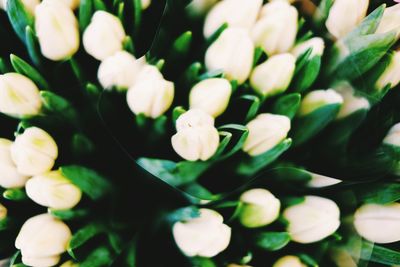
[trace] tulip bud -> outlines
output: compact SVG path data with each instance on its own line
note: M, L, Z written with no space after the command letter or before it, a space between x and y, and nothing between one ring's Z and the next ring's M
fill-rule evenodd
M56 61L67 59L73 55L78 51L80 41L79 36L78 22L72 10L64 3L58 0L44 0L35 8L35 28L42 54L48 59Z
M369 0L335 0L331 8L330 8L328 17L326 22L326 26L330 34L332 34L335 38L339 39L343 37L350 32L363 20L367 13L369 2Z
M80 189L76 186L68 179L62 175L60 171L52 171L47 173L46 173L32 177L26 184L26 190L28 197L38 204L49 208L61 210L64 209L70 209L77 205L82 197L82 193Z
M28 179L28 177L18 173L17 168L12 160L11 155L11 148L12 142L6 139L0 138L0 174L1 172L0 179L0 186L4 188L18 188L23 187Z
M370 104L368 100L363 97L355 95L355 91L352 87L348 82L341 82L335 86L335 91L340 94L343 99L343 102L339 112L336 118L337 119L341 119L346 117L358 111L363 110L367 110L370 108Z
M273 96L284 92L289 86L295 71L296 61L295 57L291 54L285 53L286 54L281 54L270 57L267 61L256 67L253 71L250 78L250 82L255 91L265 97Z
M248 34L244 29L232 28L227 28L208 49L205 56L205 65L209 71L223 70L228 80L236 80L240 84L244 83L248 78L252 68L254 53L254 46Z
M286 52L290 50L294 44L297 33L297 28L298 12L296 8L284 1L275 1L265 5L261 12L261 17L252 29L252 38L256 45L264 49L265 52L269 55L277 54Z
M41 129L36 127L30 127L24 131L24 133L16 137L15 141L11 147L11 156L17 167L19 173L32 176L41 174L51 170L58 155L58 148L56 143L52 137L48 133Z
M291 236L291 239L296 242L306 244L320 241L334 233L340 227L340 210L336 203L329 199L316 196L306 196L304 202L287 208L283 213L284 217L289 223L287 230Z
M96 11L92 17L91 22L88 26L84 32L83 37L83 44L86 52L98 60L103 60L119 51L123 51L123 41L126 35L122 24L119 18L107 12L103 11Z
M171 139L173 148L177 154L186 160L191 161L195 161L200 160L205 161L211 158L217 150L219 145L219 134L217 130L214 126L214 119L209 115L203 111L194 109L195 110L190 110L179 117L176 123L177 132Z
M195 85L192 89L189 96L190 108L193 109L200 109L214 117L218 117L220 115L225 111L228 106L229 102L232 92L232 87L230 83L226 79L220 78L213 78L204 80Z
M27 220L22 227L16 239L15 244L16 248L21 250L22 257L22 261L25 265L32 266L39 266L48 267L56 265L60 259L60 255L67 250L68 243L71 237L71 232L68 226L64 223L48 214L41 214Z
M20 118L33 116L38 114L42 108L42 104L41 99L39 94L39 90L35 84L28 78L20 74L16 73L7 73L0 76L0 112L8 115L14 117Z
M299 257L290 255L286 256L284 256L274 263L273 267L306 267L306 265L302 263L302 262Z
M70 9L75 10L80 4L80 0L62 0Z
M175 241L177 245L184 254L189 257L199 256L202 257L213 257L226 249L229 244L231 236L231 228L223 223L223 217L216 211L208 209L200 209L200 217L190 219L186 221L178 222L174 224L172 230Z
M317 110L318 109L328 105L335 104L342 104L343 100L342 96L332 89L327 89L329 90L318 90L312 91L307 94L302 101L298 114L300 116L305 116Z
M194 17L198 17L203 15L207 13L218 1L219 0L192 0L186 8L186 10L190 16Z
M262 227L270 224L278 218L281 204L279 200L269 191L264 189L263 189L253 189L245 192L241 195L240 200L243 205L240 212L239 219L242 225L249 228L253 228Z
M325 176L313 173L310 173L311 177L311 179L307 184L308 187L313 188L321 188L331 186L342 182L341 180Z
M264 153L268 151L277 145L286 138L291 126L290 119L285 116L265 113L259 115L254 119L247 124L247 128L249 129L249 134L243 146L243 151L247 153L251 156L257 156Z
M388 205L370 204L366 204L360 207L356 212L354 218L354 224L355 228L359 235L368 240L375 243L381 243L381 244L397 242L400 241L400 203L393 203Z
M141 0L141 4L142 10L143 10L147 9L150 5L151 4L151 0Z
M395 147L400 147L400 123L397 123L391 128L386 136L383 141L384 144Z
M145 62L141 59L137 60L134 56L129 53L125 51L119 51L102 61L99 67L98 72L98 79L103 88L107 89L111 89L112 87L116 87L121 90L126 89L134 85L135 80Z
M36 6L40 4L40 1L38 0L23 0L21 1L24 6L26 11L30 14L34 14L34 13ZM7 4L8 0L0 0L0 9L7 10Z
M0 221L6 218L7 216L7 208L0 203Z
M172 104L174 96L174 83L164 79L159 71L152 68L146 68L145 73L150 74L146 76L140 73L133 86L129 88L127 95L127 102L132 112L137 115L143 114L147 117L150 117L154 119L160 116L166 112Z
M0 9L6 10L7 2L9 0L0 0Z
M382 89L389 85L390 85L390 88L394 88L396 86L400 83L400 51L396 51L391 54L389 63L386 67L384 71L380 76L376 82L374 87L378 89ZM400 13L399 11L399 15L400 17Z
M262 0L248 0L244 1L240 0L225 0L218 3L211 9L206 18L204 25L204 35L207 39L215 32L225 23L227 23L229 27L242 28L246 30L250 29L252 27L256 20L262 5Z
M312 51L310 57L312 58L315 56L322 56L325 48L324 40L319 37L315 37L303 42L302 42L298 44L293 48L292 47L291 53L297 58L307 51L308 49L312 48Z
M383 16L379 25L376 31L376 33L386 33L394 30L395 31L397 32L397 38L399 38L400 36L400 4L396 4L396 5L390 7L386 7Z

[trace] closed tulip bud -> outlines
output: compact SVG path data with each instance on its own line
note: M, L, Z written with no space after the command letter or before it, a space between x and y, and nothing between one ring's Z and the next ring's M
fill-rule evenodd
M0 0L0 9L6 10L7 1L9 0Z
M21 250L22 261L25 265L32 266L50 267L56 265L60 259L60 255L64 253L67 249L68 243L71 238L71 232L68 226L64 223L48 214L41 214L27 220L23 225L16 239L15 244L16 248Z
M214 5L219 1L217 0L194 0L190 2L190 3L186 8L187 13L191 16L194 17L196 17L201 16L207 13L212 7Z
M218 3L211 9L206 18L204 25L204 35L207 39L215 32L225 23L227 23L229 27L242 28L248 30L252 27L256 20L262 5L262 0L248 0L244 1L240 0L225 0Z
M240 212L239 219L242 225L248 228L253 228L262 227L272 223L278 218L280 210L281 203L270 191L263 189L253 189L245 192L241 195L240 200L243 205Z
M144 10L148 8L151 4L151 0L141 0L142 11L143 10Z
M133 86L129 88L127 95L127 102L132 112L137 115L142 114L153 119L157 118L166 112L172 104L174 96L174 83L164 79L159 71L151 68L154 71L150 71L147 67L144 73L151 74L146 76L140 73Z
M330 186L335 185L342 182L341 180L325 176L313 173L309 173L311 174L311 179L307 184L308 187L313 188L321 188Z
M386 33L392 31L396 31L397 33L397 38L399 38L400 36L400 4L396 4L396 5L390 7L386 7L383 16L379 25L376 31L376 33Z
M0 138L0 174L1 172L0 179L0 187L7 188L19 188L24 186L29 177L26 176L19 173L11 157L11 149L12 141L6 139Z
M193 257L197 256L210 258L215 256L226 249L230 243L231 233L231 228L223 223L223 217L216 211L208 209L200 209L200 215L199 217L175 223L172 228L173 236L178 247L186 256Z
M250 78L250 82L255 91L265 97L272 96L285 92L289 86L295 71L296 61L295 57L291 54L285 53L286 54L281 54L270 57L267 61L256 67L253 71Z
M140 72L142 67L145 63L144 59L137 59L129 53L125 51L119 51L102 61L99 67L98 72L98 79L103 88L108 89L115 87L120 90L125 90L134 85L136 78Z
M400 123L397 123L391 128L386 136L383 141L384 144L400 148Z
M317 110L318 109L328 105L337 104L342 104L343 100L342 96L332 89L327 89L329 90L318 90L312 91L305 96L301 103L301 105L298 114L300 116L305 116Z
M90 23L84 32L83 37L83 44L86 52L98 60L103 60L119 51L123 51L123 41L126 35L122 24L119 18L107 12L103 11L96 11L93 16Z
M356 212L354 216L354 224L355 228L359 235L368 240L375 243L379 243L383 244L396 242L400 241L400 203L393 203L388 205L370 204L366 204L360 207Z
M297 58L311 48L312 50L310 57L318 56L322 56L325 48L324 40L319 37L315 37L303 42L302 42L298 44L293 48L292 47L291 53Z
M7 208L0 203L0 221L6 218L7 216Z
M389 64L386 67L384 71L380 76L378 79L375 84L375 88L379 90L384 88L389 85L390 85L390 89L396 86L400 83L400 51L396 51L391 54L391 55ZM400 17L400 12L399 15Z
M337 119L341 119L346 117L358 111L363 110L367 110L370 108L370 104L368 100L365 98L361 96L357 96L354 89L352 87L348 82L341 82L335 86L335 91L341 95L343 99L343 102L339 112L336 118Z
M232 87L230 83L226 79L220 78L213 78L204 80L195 85L192 89L189 96L190 108L193 109L200 109L214 117L217 117L223 113L226 109L229 103L230 98L232 93Z
M219 145L219 134L217 130L214 126L214 119L202 110L192 109L180 116L176 123L177 132L171 139L171 141L173 148L177 154L186 160L191 161L195 161L200 160L205 161L211 158L217 150Z
M78 51L80 41L79 36L78 22L72 10L64 3L58 0L45 0L35 8L35 28L42 54L48 59L56 61L67 59L73 55Z
M227 28L208 49L205 56L205 62L206 66L209 71L222 70L228 80L236 80L240 84L244 83L248 78L252 68L254 53L254 45L246 30L237 28Z
M80 2L80 0L62 0L70 9L74 10L79 6Z
M80 189L76 186L68 179L62 175L60 171L54 171L35 176L30 179L26 184L26 190L28 197L38 204L52 209L62 210L65 209L70 209L77 205L82 197L82 193Z
M41 174L51 170L58 155L58 148L56 143L52 137L48 133L41 129L36 127L30 127L24 131L24 133L16 137L15 141L11 147L11 156L17 167L19 173L26 175L32 176Z
M367 13L369 2L369 0L335 0L331 8L330 8L328 17L326 22L326 26L330 34L332 34L335 38L339 39L341 38L350 32L363 20Z
M37 115L41 111L42 105L39 90L35 84L28 78L20 74L16 73L7 73L0 76L0 112L8 115L14 117L20 118L29 117Z
M334 233L340 227L340 211L336 203L329 199L315 196L306 196L304 202L287 208L283 213L284 217L289 223L287 230L291 236L291 239L296 242L306 244L320 241Z
M285 256L279 259L274 263L273 267L306 267L306 265L302 263L302 262L299 257L290 255L286 256Z
M262 48L269 55L283 53L289 51L293 46L297 35L298 13L297 9L284 1L275 1L265 5L262 10L261 17L252 29L251 35L256 45Z
M268 151L273 148L286 138L291 126L290 119L286 116L270 114L265 113L259 115L254 119L247 124L247 128L249 129L249 134L245 142L243 147L243 151L247 153L251 156L257 156L263 153Z

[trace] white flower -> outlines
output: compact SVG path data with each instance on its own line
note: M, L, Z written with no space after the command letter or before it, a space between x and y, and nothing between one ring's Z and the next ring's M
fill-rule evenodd
M17 168L12 160L11 155L11 149L12 141L6 139L0 138L0 186L4 188L18 188L23 187L28 179L28 177L17 172Z
M35 28L42 54L48 59L56 61L67 59L73 55L78 51L80 41L79 36L78 22L72 10L60 0L44 0L35 8Z
M204 80L196 84L192 89L189 96L190 108L193 109L200 109L204 111L214 117L218 117L220 115L225 111L228 106L229 102L232 92L232 87L230 83L226 79L220 78L213 78Z
M141 0L142 11L143 10L144 10L148 8L151 4L151 0Z
M295 71L296 61L295 57L291 54L285 53L286 54L281 54L270 57L269 59L260 65L256 66L253 71L250 78L250 83L254 90L265 97L272 96L276 95L285 91L289 86Z
M127 102L132 112L137 115L141 114L154 119L160 116L166 112L172 104L174 96L174 83L164 79L159 71L155 67L147 68L145 67L144 71L147 75L140 73L133 86L129 88L127 95Z
M171 139L171 141L173 148L177 154L186 160L191 161L195 161L200 160L205 161L211 158L217 150L219 145L219 134L217 130L214 126L214 119L209 115L203 111L195 109L192 109L180 116L176 123L177 132Z
M20 74L16 73L7 73L0 76L0 112L17 118L34 116L38 114L42 108L42 104L38 88L30 79Z
M82 195L82 191L76 186L68 179L62 175L60 171L53 171L46 173L32 177L26 184L26 190L28 197L38 204L49 208L56 209L70 209L77 205L81 199Z
M240 200L243 205L240 212L239 219L242 225L249 228L253 228L262 227L267 225L271 223L277 219L279 215L281 203L271 192L265 189L252 189L245 192L240 196Z
M34 13L36 6L40 4L40 0L23 0L21 1L25 8L28 13L33 14L35 14ZM7 4L8 0L0 0L0 9L6 10L7 8Z
M400 4L396 4L396 5L390 7L386 7L381 21L376 31L376 33L386 33L394 30L397 34L397 38L399 38L400 36Z
M304 202L290 207L285 210L283 214L285 219L287 220L289 224L287 230L291 236L291 239L296 242L306 244L320 241L334 233L340 227L340 211L336 203L329 199L316 196L306 196Z
M298 114L300 116L304 116L309 114L313 112L322 107L333 104L342 104L343 100L342 96L332 89L327 89L329 90L318 90L312 91L305 96L301 103L301 105Z
M341 82L336 85L335 86L335 91L341 95L343 99L343 103L342 104L339 112L336 118L337 119L345 118L346 117L354 113L355 112L362 110L368 110L370 107L369 101L365 98L360 96L355 95L355 91L349 82Z
M118 89L127 89L133 85L137 77L140 72L143 65L145 64L144 59L137 59L131 54L125 51L119 51L102 61L99 67L98 72L98 79L103 88L110 89L115 86Z
M187 221L174 223L172 230L175 241L177 245L184 254L190 257L198 256L203 257L213 257L215 256L227 248L229 244L231 235L231 228L223 223L223 217L218 212L208 209L200 209L200 217L194 218Z
M325 48L324 40L319 37L315 37L300 43L291 49L291 53L297 58L298 57L304 53L309 49L312 48L312 51L310 57L312 58L315 56L322 56Z
M96 11L92 17L91 22L88 26L84 32L83 37L83 44L86 52L98 60L103 60L119 51L123 51L123 41L126 35L122 24L119 18L107 12L103 11Z
M382 89L390 84L391 89L392 88L396 86L400 83L400 51L394 51L396 52L392 52L389 65L387 66L386 67L384 71L378 79L375 84L375 88L380 89ZM400 17L400 13L399 11L399 15Z
M273 267L306 267L306 265L302 263L299 257L291 255L287 255L289 256L285 256L279 259L274 263Z
M383 141L383 143L389 145L397 147L400 147L400 123L397 123L391 128L386 136Z
M254 119L247 124L247 128L249 129L249 134L245 142L243 147L243 151L247 153L251 156L256 156L268 151L277 145L286 138L291 126L290 119L285 116L265 113L259 115Z
M393 203L388 205L370 204L366 204L360 207L356 212L354 218L354 224L355 228L359 235L368 240L375 243L391 243L400 241L400 203Z
M79 7L80 4L80 0L62 0L70 9L74 10L78 7Z
M265 5L262 10L261 17L252 29L252 37L256 45L263 48L266 53L270 55L287 52L291 49L295 41L297 33L297 27L298 13L296 8L284 1L275 1Z
M208 38L215 32L225 23L227 23L229 27L237 27L246 29L250 29L255 22L259 13L260 9L262 5L262 0L225 0L216 4L209 12L206 18L204 25L204 36Z
M7 212L8 212L6 207L4 206L0 203L0 221L6 218L7 216Z
M60 255L66 251L68 243L71 237L71 232L68 226L61 221L53 217L49 214L41 214L27 220L22 227L16 239L15 244L16 248L21 250L22 257L22 261L25 265L34 266L48 267L56 265L60 259Z
M11 147L11 156L17 167L19 173L31 176L41 174L50 170L53 166L58 155L58 147L54 140L48 133L41 129L36 127L30 127L24 131L24 133L16 137L15 141Z
M254 52L254 46L248 34L244 29L234 28L227 28L208 49L205 56L205 63L208 71L223 70L228 80L235 80L240 84L244 83L248 78L250 74L253 62Z
M207 13L213 5L214 5L219 1L217 0L193 0L186 6L186 10L189 15L194 17L201 16Z
M326 22L326 26L328 30L335 38L339 39L341 38L350 32L363 20L367 13L369 2L369 0L335 0L331 8Z
M310 173L311 177L311 179L307 184L308 187L313 188L321 188L331 186L342 182L341 180L329 177L326 176L313 173Z

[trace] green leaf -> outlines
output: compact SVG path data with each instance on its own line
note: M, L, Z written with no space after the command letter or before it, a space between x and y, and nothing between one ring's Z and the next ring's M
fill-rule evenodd
M76 155L80 156L84 156L88 155L94 151L95 150L95 146L93 143L89 138L82 134L78 133L77 133L73 135L72 140L72 145L71 143L72 148L72 152Z
M80 166L76 166L73 165L69 166L65 166L60 168L61 173L66 177L74 184L78 187L87 195L93 200L97 200L101 198L107 194L112 190L112 186L107 180L107 179L96 172L90 169Z
M118 6L117 13L117 15L118 17L121 22L124 21L124 10L125 6L124 2L120 2Z
M300 93L305 91L311 87L317 78L319 74L321 66L321 56L315 56L308 60L308 61L296 74L290 86L290 87L294 89L295 92L300 92Z
M206 40L207 46L211 45L213 42L217 40L222 33L222 32L228 28L228 24L226 23L225 23L219 27L207 40L207 42Z
M303 186L309 182L310 180L311 182L312 177L311 173L306 170L292 165L292 166L288 164L279 164L273 171L273 177L277 182L284 183L282 182L287 183L294 186Z
M6 230L7 230L13 227L14 225L15 227L15 222L6 217L7 218L5 218L1 220L0 221L0 232Z
M69 242L67 249L68 254L74 259L76 260L78 259L76 255L76 250L82 246L95 236L102 233L106 230L103 226L99 224L91 223L80 229L72 236L70 241Z
M354 190L358 200L362 203L373 203L385 205L383 204L389 204L400 200L400 184L396 183L370 183L363 185L358 185Z
M367 252L372 250L372 253L369 257L369 253L361 253L361 258L365 260L386 265L396 265L400 264L400 252L380 246L369 242L364 242L362 248L363 251L367 251Z
M259 47L257 47L254 52L253 67L254 67L259 64L261 59L265 53L264 52L263 48Z
M334 0L322 0L317 8L316 8L313 19L318 28L320 28L324 27L324 24L326 20L328 17L330 9L333 4Z
M309 61L310 57L312 53L312 48L309 48L298 57L296 61L295 76L298 74Z
M170 53L173 58L181 58L186 56L190 49L192 41L193 36L191 31L186 31L186 32L179 36L174 42Z
M199 62L193 62L195 63L191 64L185 72L182 79L184 84L189 87L190 86L194 84L198 80L199 74L202 68L202 64Z
M27 26L25 30L26 45L28 52L29 55L33 63L37 66L39 66L41 62L41 54L37 38L35 33L31 26Z
M290 242L291 238L288 232L264 232L257 235L256 238L255 242L257 246L258 247L265 250L270 251L276 251L281 249L287 245Z
M75 125L78 123L78 115L76 111L72 105L65 99L51 92L47 91L41 91L40 94L41 99L43 104L47 111L54 113L66 119L70 122Z
M45 79L43 77L35 68L30 65L25 61L17 56L13 54L10 55L10 60L12 65L16 72L17 72L29 78L38 86L40 90L48 90L49 86Z
M89 214L89 211L84 209L80 209L62 210L58 210L50 209L48 210L50 214L59 219L65 221L81 219L85 217Z
M281 115L285 115L291 119L293 119L297 112L300 106L301 102L301 95L297 93L292 93L294 94L290 94L279 97L277 101L274 104L272 108L272 113Z
M219 69L217 70L215 70L209 71L199 76L198 79L200 81L212 78L222 78L224 77L224 73L223 70Z
M80 0L79 13L79 23L80 31L83 32L90 23L92 16L92 15L94 12L93 1L91 0Z
M308 255L306 254L299 254L298 256L301 260L304 263L308 265L306 266L316 267L320 266L319 265L317 261Z
M110 266L113 261L114 256L110 249L104 246L100 246L102 247L97 248L90 252L90 253L86 259L81 262L79 262L79 266L82 267L95 267Z
M134 44L132 38L130 36L126 36L123 41L123 46L124 50L130 52L132 54L134 54L135 50L134 48Z
M228 144L223 146L225 148L221 151L216 153L215 159L218 160L223 160L230 157L236 153L242 148L244 143L246 140L249 133L249 131L246 126L241 125L237 124L229 124L218 128L218 130L225 132L229 132L232 135L229 139L229 140ZM236 141L236 143L232 143L233 138L232 137L234 137ZM228 149L228 145L229 144L229 148ZM221 143L220 146L221 148Z
M68 61L75 76L78 81L79 82L83 85L86 84L85 78L81 67L80 66L77 61L74 57L71 57Z
M196 218L200 216L200 213L198 208L194 206L188 206L190 207L186 207L178 209L168 214L166 220L171 224L173 224L180 221L187 221L191 219Z
M94 7L96 11L107 11L107 8L105 4L102 0L93 0Z
M11 1L7 1L7 8L6 8L9 19L10 22L14 30L20 39L25 43L25 30L27 26L29 26L33 27L34 21L34 16L28 12L23 3L21 0L13 0Z
M256 96L252 95L244 95L239 98L250 103L250 106L246 115L245 122L247 122L253 119L257 114L260 108L261 104L260 98Z
M183 189L185 193L189 194L194 197L203 200L214 200L216 197L209 191L204 187L197 183L191 183Z
M191 265L194 267L217 267L216 263L211 259L209 258L199 257L195 257L191 259Z
M4 59L0 57L0 72L1 74L5 74L5 73L9 72L9 68L8 68L7 64Z
M3 197L6 199L13 201L23 201L28 199L28 197L26 194L26 193L24 189L15 188L17 189L8 189L3 192Z
M134 23L135 35L138 35L138 31L139 33L142 17L142 1L140 0L133 0L134 2Z
M347 42L351 42L352 39L359 36L371 34L375 33L381 21L384 11L386 7L386 4L382 4L376 9L372 12L352 31L346 36L344 38L346 43Z
M179 106L173 109L173 111L172 116L174 124L175 122L176 124L177 119L183 114L187 111L183 108L185 107Z

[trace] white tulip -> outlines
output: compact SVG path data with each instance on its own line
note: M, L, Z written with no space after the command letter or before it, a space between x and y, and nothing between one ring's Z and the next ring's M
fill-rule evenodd
M243 146L243 151L247 153L251 156L257 156L264 153L268 151L277 145L286 138L291 126L290 119L285 116L265 113L259 115L254 119L247 124L247 128L249 129L249 134Z
M354 218L354 224L355 228L359 235L368 240L375 243L381 243L381 244L397 242L400 241L400 203L393 203L388 205L370 204L366 204L360 207L356 212Z
M160 116L166 112L172 104L174 96L174 83L164 79L159 71L153 67L149 68L146 67L143 71L146 75L140 72L133 86L129 88L127 95L127 103L132 112L137 115L141 114L154 119Z
M9 0L0 0L0 9L6 10L7 5L7 1Z
M40 4L40 0L23 0L21 1L24 6L26 11L30 14L34 14L34 13L36 6ZM7 10L7 4L8 0L0 0L0 9Z
M174 224L172 230L175 241L177 245L184 254L190 257L198 256L203 257L213 257L226 249L229 244L231 236L231 228L223 223L223 217L218 212L208 209L200 209L200 216L186 221L178 222Z
M18 173L17 168L12 160L11 155L11 149L12 141L6 139L0 138L0 186L4 188L19 188L24 186L29 177L22 175Z
M235 80L240 84L244 83L248 78L252 69L254 54L254 46L248 34L245 30L237 28L227 28L208 49L205 56L205 65L209 71L223 70L228 80Z
M291 255L287 255L289 256L285 256L279 259L274 263L273 267L306 267L306 265L302 263L302 262L299 257Z
M98 60L103 60L119 51L123 51L123 41L126 36L124 28L119 18L115 16L110 13L103 11L96 11L92 17L91 22L85 30L83 36L83 44L86 52Z
M35 28L42 54L48 59L56 61L63 60L69 58L77 52L79 47L80 39L79 35L78 22L73 12L66 4L59 0L44 0L35 8Z
M229 102L232 92L232 87L230 83L226 79L220 78L213 78L204 80L196 84L192 89L189 96L190 109L200 109L214 117L218 117L220 115L225 111L228 106Z
M368 100L365 98L361 96L357 96L354 89L353 88L350 83L346 82L341 82L335 86L335 91L340 94L343 99L343 102L340 109L338 114L337 115L336 119L341 119L346 117L358 111L363 110L367 110L370 108L370 104Z
M375 84L375 88L379 89L383 89L384 88L390 84L390 87L393 88L399 84L400 82L400 51L396 51L391 54L390 64L386 67L384 71L378 79ZM400 17L400 12L399 15Z
M214 127L214 123L215 121L213 117L207 113L201 110L197 109L190 109L190 110L179 116L179 117L176 122L176 128L178 132L183 130L192 128L205 127L209 126Z
M250 80L251 85L256 92L266 97L273 96L282 93L287 90L293 77L296 65L296 60L294 56L290 54L286 53L273 56L263 63L255 67L251 75Z
M283 53L289 51L293 46L297 35L298 13L297 9L284 1L275 1L265 5L262 10L261 17L252 29L252 33L251 33L253 40L257 46L261 47L269 55Z
M24 133L16 137L15 141L11 147L11 156L17 167L19 173L32 176L41 174L51 170L58 155L58 148L56 143L52 137L48 133L41 129L36 127L30 127L24 131Z
M80 0L62 0L70 9L74 10L79 7L80 3Z
M383 141L383 143L389 145L397 147L400 147L400 123L397 123L391 128L386 136Z
M201 16L207 13L218 1L219 0L193 0L186 6L186 10L189 15L193 17L196 17Z
M4 206L0 203L0 221L6 218L7 216L7 212L8 212L6 207Z
M225 23L227 23L229 27L242 28L248 30L252 27L256 20L262 5L262 0L225 0L216 4L209 12L206 18L204 25L204 35L207 39L215 32Z
M392 31L396 31L397 33L397 38L399 38L400 36L400 4L396 4L396 5L390 7L386 7L381 21L376 31L376 33L386 33Z
M287 208L283 213L284 217L289 223L287 230L291 236L291 239L296 242L306 244L320 241L334 233L340 227L340 210L336 203L329 199L316 196L306 196L304 202Z
M135 81L141 70L144 64L144 59L137 59L131 54L125 51L119 51L102 61L99 67L98 72L98 79L103 88L108 89L115 87L120 90L128 89L129 87L133 86Z
M28 197L38 204L52 209L62 210L65 209L70 209L77 205L81 199L82 195L82 191L68 179L62 175L60 171L53 171L46 173L32 177L26 184L26 190Z
M310 173L311 177L311 179L307 184L308 187L313 188L321 188L330 186L338 184L342 182L341 180L333 178L326 176L313 173Z
M41 110L42 106L42 102L40 97L39 90L35 84L28 78L20 74L16 73L7 73L0 76L0 112L14 117L20 118L33 116L39 114Z
M291 49L291 53L297 58L307 51L307 50L311 48L312 50L310 57L312 58L316 56L322 56L325 48L324 40L319 37L315 37L300 43Z
M262 227L272 223L278 218L281 204L279 199L278 199L269 191L265 189L252 189L245 192L240 196L240 200L243 205L240 212L239 219L242 225L249 228L253 228Z
M328 17L326 22L326 26L328 30L335 38L339 39L343 37L354 29L364 18L366 16L369 4L369 0L335 0L331 8L330 8Z
M301 105L298 114L300 116L305 116L315 111L320 108L328 105L337 104L341 104L343 103L343 99L341 95L334 90L333 89L329 89L327 90L317 90L309 92L304 98L301 103Z
M144 10L148 8L151 4L151 0L141 0L141 4L142 10Z
M60 259L60 255L67 250L68 243L71 237L71 232L68 226L64 223L48 214L41 214L27 220L22 227L16 239L15 244L16 248L21 250L22 257L22 261L25 265L34 266L48 267L56 265Z

